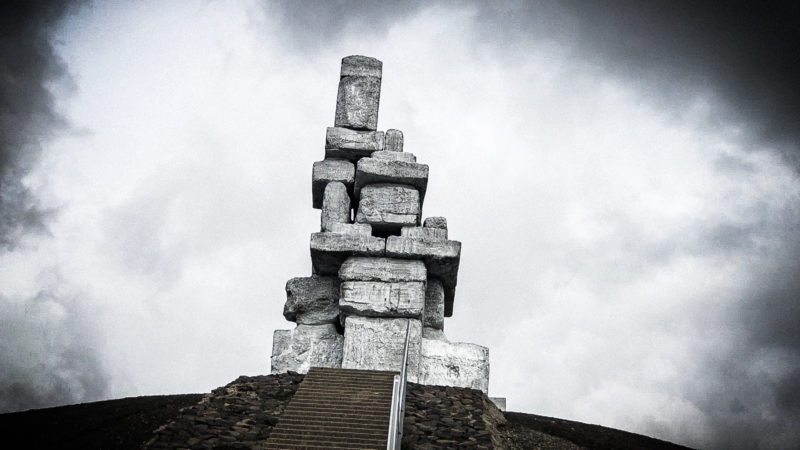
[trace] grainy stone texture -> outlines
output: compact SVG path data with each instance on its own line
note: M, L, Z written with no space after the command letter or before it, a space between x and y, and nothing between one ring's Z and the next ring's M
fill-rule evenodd
M354 234L358 235L371 236L372 232L372 227L368 224L335 223L331 223L327 231L331 233L348 234Z
M416 281L423 282L427 280L427 274L425 266L422 261L375 257L364 257L354 256L346 260L342 265L338 273L341 280L346 281L367 281L400 282Z
M447 230L447 221L445 217L437 216L433 216L425 219L424 222L424 227L444 229Z
M488 348L468 343L453 343L440 340L423 338L421 342L421 354L419 370L419 382L423 384L455 386L481 390L484 393L488 392L489 370L489 355Z
M361 131L338 127L328 127L326 133L325 154L327 158L339 158L352 161L356 161L360 158L370 156L374 152L383 150L385 148L384 133L379 131Z
M382 62L375 58L359 55L353 55L342 58L341 65L340 77L353 76L365 76L381 78L382 76Z
M312 172L312 206L316 209L320 209L322 205L324 191L327 185L331 182L341 182L347 187L348 193L352 193L355 170L355 166L352 162L341 159L326 159L326 160L314 162Z
M372 158L361 158L356 165L356 173L354 189L355 199L360 199L360 190L365 186L369 184L386 183L410 185L419 191L421 208L427 187L429 169L427 165L414 162L401 161Z
M372 158L388 160L404 161L409 162L416 162L416 156L411 153L402 152L394 151L384 150L382 151L377 151L373 152L370 156Z
M339 272L339 268L348 256L355 255L382 256L385 252L385 239L361 234L352 234L325 232L311 234L310 248L313 273L320 275L335 275Z
M424 259L429 275L441 280L445 291L445 318L452 315L460 256L461 242L451 240L428 240L402 236L388 236L386 243L386 255L390 257Z
M404 137L402 131L395 129L390 129L386 131L385 138L385 149L389 151L396 152L403 152Z
M400 371L402 363L407 324L410 323L409 335L408 364L408 380L416 383L418 375L417 371L420 356L421 326L421 321L416 319L394 318L383 318L348 316L345 321L345 334L341 368L394 371Z
M376 317L394 317L421 318L425 302L425 282L402 282L346 281L341 284L340 310L343 315L356 315Z
M432 240L436 241L447 240L448 234L447 229L424 227L402 227L400 236L405 237L426 240Z
M343 338L337 331L334 323L324 325L299 325L291 330L275 330L273 337L273 346L271 360L271 373L280 373L291 371L302 373L306 373L311 366L336 368L341 367Z
M322 277L313 275L309 277L299 277L290 279L286 284L287 300L284 307L283 314L287 320L307 325L318 325L337 322L339 313L338 305L340 288L340 280L336 277Z
M506 398L504 397L489 397L489 398L495 405L498 409L502 411L506 411Z
M449 342L443 330L425 326L423 328L423 337L427 339L441 340L442 341Z
M420 200L418 191L413 187L404 185L386 184L373 184L362 187L357 213L355 217L355 223L369 223L376 231L397 230L404 226L413 225L419 223L420 211Z
M344 184L340 182L331 182L326 186L323 197L323 202L321 214L321 231L330 231L333 224L349 223L350 219L351 201Z
M334 125L338 127L345 127L354 129L375 131L377 129L381 82L379 77L353 75L340 78Z
M242 376L225 386L213 390L210 394L206 394L199 403L182 409L179 416L155 430L152 438L143 445L143 449L156 449L161 450L182 448L201 449L248 449L255 448L267 439L303 379L303 375L291 373L252 377Z
M444 328L444 289L441 282L437 279L429 278L427 284L425 298L425 302L423 320L423 326L441 330Z

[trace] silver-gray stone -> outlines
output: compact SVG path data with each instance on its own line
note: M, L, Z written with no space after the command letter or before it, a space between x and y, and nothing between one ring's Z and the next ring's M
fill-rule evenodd
M356 161L361 158L369 156L374 152L384 150L384 133L379 131L359 131L346 128L336 127L328 127L326 133L325 154L327 158L338 158Z
M386 183L410 185L419 191L420 199L420 209L423 202L427 185L429 169L427 165L413 162L380 159L374 158L363 158L358 161L356 168L356 176L354 188L355 195L354 199L360 199L360 190L365 186L369 184Z
M400 236L418 239L439 241L443 240L447 240L448 232L446 228L414 227L402 227Z
M410 324L409 334L408 369L408 381L417 383L420 354L421 328L421 322L416 319L394 318L378 318L354 316L348 316L345 321L345 334L342 358L342 368L393 371L397 372L401 370L407 325Z
M411 162L416 162L416 158L414 154L405 152L400 152L394 151L385 150L381 151L377 151L373 152L370 156L372 158L388 160L402 161Z
M418 224L420 215L420 200L418 191L413 186L390 184L372 184L363 187L355 219L356 223L370 223L375 231L393 231L405 226Z
M488 393L489 369L489 353L488 348L470 343L453 343L440 340L423 338L421 344L421 354L419 370L419 384L452 386L476 389Z
M441 282L437 279L429 278L427 284L425 296L425 304L423 318L423 326L441 330L444 328L444 289Z
M326 159L326 160L314 162L312 172L312 207L319 210L322 206L322 202L325 188L330 182L341 182L347 187L348 193L352 193L352 189L354 180L355 166L352 162L341 159Z
M283 314L287 320L306 325L317 325L329 323L334 323L338 320L339 312L338 306L340 289L340 282L337 277L322 277L313 275L309 277L299 277L290 279L286 284L287 300L284 307Z
M380 60L370 57L359 55L353 55L342 58L340 77L351 76L367 76L381 78L382 76L382 63Z
M441 229L447 230L447 221L445 217L437 216L433 216L425 219L423 226L425 227Z
M337 224L350 223L350 219L351 201L344 184L340 182L331 182L326 186L323 197L323 201L321 215L321 231L330 231L332 224Z
M367 224L353 223L331 223L327 231L331 233L352 234L368 236L372 236L372 229L371 225Z
M334 324L324 325L299 325L292 330L275 330L273 337L273 345L271 359L271 373L275 374L290 371L301 373L307 373L310 367L320 367L341 368L342 353L344 338L338 333Z
M345 127L354 129L375 131L377 129L381 82L381 78L369 76L345 76L340 78L334 125L338 127Z
M313 273L320 275L337 275L341 265L350 255L383 256L385 251L385 239L361 234L350 234L325 232L311 234L310 249Z
M427 240L402 236L388 236L386 243L386 257L423 259L430 276L441 280L445 291L445 317L452 317L453 305L460 258L461 242L451 240Z
M385 135L386 142L385 149L389 151L398 152L403 152L403 146L404 140L402 131L395 129L390 129L386 131L386 137Z
M506 398L504 397L489 397L490 401L492 401L498 409L502 411L506 411Z
M355 315L377 317L403 317L419 319L422 315L425 304L425 282L395 282L391 283L370 281L346 281L341 284L340 310L343 315Z
M440 340L444 341L449 342L443 330L424 326L423 329L422 334L424 338L429 339Z
M344 281L371 281L394 282L405 282L414 281L425 282L427 279L427 272L423 262L416 260L398 259L378 257L368 257L354 256L347 259L341 266L338 273L340 279Z

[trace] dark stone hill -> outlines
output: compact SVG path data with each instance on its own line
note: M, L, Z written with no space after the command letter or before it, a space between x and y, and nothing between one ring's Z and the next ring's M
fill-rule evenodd
M279 375L242 377L207 394L194 394L138 397L4 414L0 414L0 426L6 442L23 442L19 448L90 449L191 448L242 449L256 447L268 437L304 376L290 373ZM686 449L684 447L644 436L604 427L559 419L514 412L501 413L479 390L409 384L403 448L435 449L456 448L561 449Z

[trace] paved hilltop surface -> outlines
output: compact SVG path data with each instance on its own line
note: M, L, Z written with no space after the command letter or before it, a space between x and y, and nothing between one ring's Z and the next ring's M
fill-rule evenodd
M261 448L305 376L290 373L279 375L242 377L207 394L196 394L138 397L5 414L0 415L0 425L7 448L98 449L238 449ZM466 448L545 449L684 449L684 447L644 436L604 427L559 419L512 412L502 413L479 390L409 384L403 448L434 449Z

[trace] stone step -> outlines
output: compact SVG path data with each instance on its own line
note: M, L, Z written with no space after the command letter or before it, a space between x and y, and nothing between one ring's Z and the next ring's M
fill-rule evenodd
M285 421L282 425L281 429L283 430L306 429L318 431L330 430L335 431L341 431L345 430L352 431L356 433L372 433L377 425L383 425L383 422L351 423L340 422L338 423L321 423L317 421L308 420L304 422L300 421L286 423Z
M336 427L347 426L374 426L382 424L388 424L388 421L381 417L349 415L345 416L332 416L328 415L326 423ZM313 422L318 424L320 422L313 416L298 418L285 417L280 419L280 423L284 424L287 426L293 426L297 424L307 425Z
M386 439L379 441L354 442L347 440L338 441L336 440L328 440L323 442L313 441L300 441L293 439L276 438L274 440L270 438L262 448L265 449L304 449L308 450L313 449L386 449Z
M386 438L387 433L380 433L375 430L355 430L349 429L339 430L325 429L317 430L305 428L290 428L272 432L277 437L283 437L290 438L294 436L305 439L312 437L326 437L330 438L347 437L361 439L381 439Z

